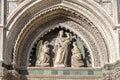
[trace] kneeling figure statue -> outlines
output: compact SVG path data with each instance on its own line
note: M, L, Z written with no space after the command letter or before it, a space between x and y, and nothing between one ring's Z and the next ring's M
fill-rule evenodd
M48 41L45 41L41 49L40 53L38 53L39 55L36 62L36 66L43 67L44 67L50 66L50 62L49 64L50 60L50 55L49 57L50 52L50 48L48 47L49 43Z
M72 62L71 63L72 67L84 67L84 63L82 59L81 53L77 45L75 44L77 43L73 43L72 56L71 60Z

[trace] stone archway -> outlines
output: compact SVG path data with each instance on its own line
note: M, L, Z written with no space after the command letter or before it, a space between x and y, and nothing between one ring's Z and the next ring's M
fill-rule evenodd
M37 36L38 36L37 31L43 34L46 32L50 30L48 26L46 29L43 28L45 27L40 27L42 24L46 24L46 23L59 17L63 17L68 19L80 25L83 25L80 27L72 25L72 27L69 27L71 25L61 24L59 25L66 25L66 27L68 26L68 28L77 34L81 36L86 43L87 44L92 56L92 59L93 67L101 67L106 64L110 62L113 62L112 55L115 47L111 45L114 44L114 38L112 37L113 33L112 29L113 25L108 19L108 18L101 10L99 14L96 13L99 12L98 8L94 7L94 6L89 4L89 2L85 1L74 1L60 0L56 1L52 0L48 1L32 1L25 4L27 7L23 8L20 8L24 10L19 10L18 13L16 13L6 26L6 27L10 29L10 31L8 35L8 41L7 39L6 49L4 57L7 57L5 61L5 64L9 64L8 65L12 63L12 50L14 46L14 59L13 61L17 67L18 68L23 68L28 66L30 50L31 50L34 44L37 40ZM33 37L33 33L36 33L37 35ZM84 30L81 31L82 27L83 28ZM31 36L32 39L28 39L31 38L28 36ZM16 14L18 16L15 18ZM38 27L39 28L41 29L39 31ZM82 32L81 35L79 32ZM25 61L21 61L24 60L25 58ZM77 6L78 8L78 9L76 8ZM18 20L15 19L18 18ZM47 31L45 31L43 30L47 30ZM96 22L98 21L99 23ZM108 26L110 27L105 27ZM109 38L110 40L107 39ZM78 5L79 3L79 7ZM12 44L12 48L11 46Z
M35 19L34 18L33 23L30 23L33 25L28 24L29 26L29 30L26 25L25 29L24 27L23 30L20 35L21 37L20 37L16 40L19 41L15 43L17 43L15 46L15 50L14 52L15 56L20 56L14 59L16 60L13 61L16 61L15 63L19 63L20 64L16 64L23 68L28 66L29 56L32 44L36 43L34 42L34 38L36 41L37 37L36 39L35 34L36 36L41 33L41 35L45 34L47 32L52 28L48 27L45 26L43 27L41 26L40 28L40 23L38 22L37 23L36 25L36 19ZM102 39L100 34L98 32L100 32L96 30L98 29L95 28L96 32L94 32L88 30L92 30L87 28L89 27L92 28L94 27L92 26L95 26L90 23L86 23L81 20L81 22L79 24L85 27L84 28L84 29L82 29L81 27L77 27L79 26L74 24L75 23L67 22L63 24L62 23L58 23L55 25L58 26L60 25L56 25L59 24L67 29L68 26L68 29L74 32L82 37L83 37L84 34L84 36L83 40L86 41L87 45L88 43L88 47L89 47L91 52L92 58L93 62L92 60L93 65L91 66L95 67L94 66L98 67L102 65L103 64L105 63L101 63L107 61L106 63L108 63L108 59L107 59L105 61L101 61L108 57L107 56L108 55L106 54L106 56L104 59L103 58L101 54L103 53L107 53L107 52L108 51L104 52L100 52L99 49L100 51L99 47L98 47L98 50L97 48L98 44L96 44L97 43L100 41L95 42L97 41L95 40L94 40L95 38L93 37L97 36L96 37L96 40L98 36L99 37L98 41L99 40ZM53 19L53 20L58 17L63 17L64 19L65 15L62 13L58 14L60 13L55 14L57 13L50 15L50 16L54 15L58 15L53 17L53 18L51 16L50 22ZM58 8L54 11L57 12L57 9L59 12L59 10L63 12L64 10L66 13L66 10L62 7ZM99 44L100 45L105 47L104 48L105 50L106 47L104 45L104 40L101 40L103 44ZM26 34L27 33L23 33L28 31L30 32ZM50 26L53 28L54 28L54 25ZM76 17L77 16L72 17L75 19ZM33 38L29 38L30 35ZM38 17L40 16L37 17L38 19L39 22L40 17L39 19ZM47 22L42 25L49 23ZM22 63L17 62L17 61L20 61ZM87 29L87 31L83 30L85 29L86 29ZM22 38L22 35L23 35L24 38ZM97 34L98 34L100 35L97 35L96 34L97 31ZM100 47L102 49L104 47ZM20 42L21 40L22 42L22 43ZM25 55L22 55L23 53ZM22 58L19 57L22 56ZM34 33L39 33L37 34ZM101 57L102 59L99 58ZM71 17L70 19L72 19ZM55 24L54 22L53 24ZM22 54L20 54L21 52ZM103 55L105 56L105 54ZM27 56L27 60L26 58ZM35 24L34 22L35 21ZM91 26L93 27L90 27ZM39 28L41 29L38 29ZM80 33L81 32L83 33ZM27 42L29 43L26 43ZM18 44L19 43L21 44ZM22 61L23 60L25 61Z

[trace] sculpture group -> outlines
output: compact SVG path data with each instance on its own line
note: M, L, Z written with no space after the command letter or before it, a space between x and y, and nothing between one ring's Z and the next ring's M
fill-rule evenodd
M64 37L64 31L62 30L60 31L59 31L58 35L55 41L54 48L55 56L53 64L55 64L52 66L57 67L67 67L67 60L70 48L71 40L69 33L66 33L66 37ZM44 67L49 66L50 66L50 53L49 42L47 41L46 40L43 44L43 45L40 52L38 54L40 55L37 57L36 66ZM83 67L84 65L81 54L80 49L78 48L76 43L74 41L73 46L71 60L71 67Z

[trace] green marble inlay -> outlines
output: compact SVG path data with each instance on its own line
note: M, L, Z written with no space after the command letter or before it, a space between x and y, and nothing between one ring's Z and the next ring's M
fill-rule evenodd
M114 68L114 66L108 66L108 70L113 70Z
M88 71L70 71L70 75L88 75Z
M105 68L103 69L108 70L112 70L116 67L112 65L108 65L110 66L105 66Z
M78 71L75 71L75 75L78 75Z
M102 73L101 69L100 71L94 71L94 75L101 75Z
M81 71L81 75L88 75L88 71L84 70L86 71Z
M70 75L75 75L76 73L76 71L70 71Z
M31 74L36 74L36 69L35 71L33 70L28 70L28 73Z
M115 65L114 68L116 68L120 67L120 63L119 63Z
M58 71L56 70L52 70L52 72L50 73L54 74L58 74Z
M88 75L93 75L95 73L92 71L88 71Z
M120 63L115 64L117 65L107 65L103 68L99 69L81 69L83 70L79 69L81 70L76 70L75 68L75 70L71 68L72 69L67 69L67 68L64 70L59 70L61 69L57 70L57 68L53 70L54 69L50 69L46 70L44 69L40 70L32 69L34 70L27 69L29 70L19 70L19 73L23 75L34 74L42 74L47 75L45 74L50 75L78 75L76 76L83 75L103 75L103 73L110 70L114 70L116 68L120 66Z
M38 70L37 69L36 74L43 74L44 72L44 70Z
M25 75L29 74L28 71L29 70L20 70L19 73L23 75Z
M44 74L51 74L51 70L44 70Z
M70 71L68 70L66 70L64 71L63 72L64 75L69 75L70 73Z
M63 75L63 71L61 69L60 71L59 69L58 74Z

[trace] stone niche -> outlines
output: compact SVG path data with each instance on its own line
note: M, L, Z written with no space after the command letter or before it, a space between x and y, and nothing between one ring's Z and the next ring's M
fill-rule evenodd
M91 58L90 54L88 50L85 46L85 44L78 35L73 32L71 32L71 31L60 26L56 28L43 35L44 36L39 37L39 39L36 43L32 49L29 63L30 65L28 66L33 67L33 66L36 67L91 67Z

